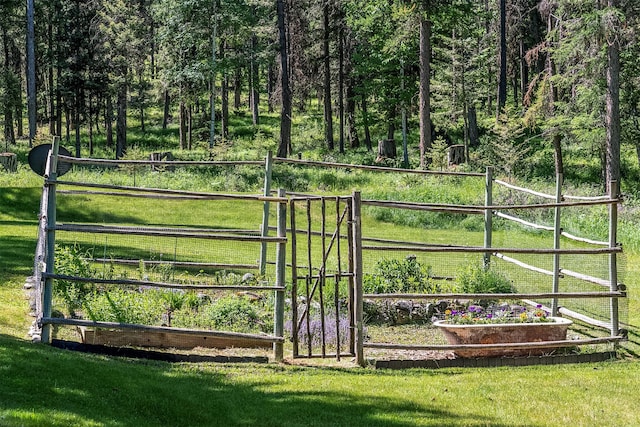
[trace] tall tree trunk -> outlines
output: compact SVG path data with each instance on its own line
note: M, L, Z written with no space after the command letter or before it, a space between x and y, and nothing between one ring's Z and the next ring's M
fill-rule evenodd
M9 88L8 86L13 83L13 79L9 79L11 74L10 64L9 41L6 27L2 29L2 37L4 52L4 63L0 72L2 73L4 78L0 80L5 82L4 83L7 88L7 92L13 92L13 88ZM6 143L15 144L15 132L13 119L12 99L8 102L3 106L2 105L4 116L4 136Z
M521 38L519 42L519 53L520 51L519 60L520 88L521 97L524 97L527 91L528 81L529 80L528 69L527 63L525 58L526 54L526 49L525 44L523 39L525 35L525 32L523 28L520 35ZM522 99L519 100L520 105L522 105Z
M346 110L347 132L349 138L350 148L356 148L360 146L360 142L357 130L356 117L356 103L355 84L355 80L352 76L352 54L351 43L348 41L347 56L345 70L345 75L347 76L345 97L346 95Z
M54 70L53 64L50 64L48 68L47 72L49 91L48 102L49 100L49 131L50 135L59 135L59 130L56 129L55 102ZM50 21L47 28L47 37L49 45L49 49L53 49L53 25L51 21ZM53 60L53 57L50 59Z
M186 107L184 101L180 99L179 110L179 145L181 150L184 150L186 148L187 130L186 119L187 121L186 115L187 117Z
M143 69L140 67L138 76L139 82L139 89L138 93L139 101L139 110L140 122L141 132L145 133L145 122L144 99L145 95L144 90L144 80Z
M477 147L479 144L479 132L477 124L477 118L476 109L475 105L470 105L468 108L468 115L469 137L469 145L472 147Z
M431 22L429 17L430 7L430 0L422 0L422 12L420 20L420 45L419 60L420 68L419 101L420 146L420 167L424 169L427 165L427 158L426 154L431 148L432 141L431 136L432 132L431 128L430 105L430 80L431 68L430 64L431 56Z
M193 128L193 107L190 103L187 110L187 126L188 130L187 135L187 148L188 150L192 150Z
M610 181L620 181L620 115L619 96L620 83L619 79L620 73L620 57L619 36L616 34L618 26L611 28L607 30L614 34L608 38L607 53L607 65L606 78L607 82L606 105L605 123L606 127L606 139L607 157L606 166L607 190ZM608 0L607 5L612 11L618 7L618 0Z
M387 140L394 140L395 138L396 122L395 124L397 112L394 104L393 106L388 106L387 115Z
M281 67L280 71L281 75L281 90L282 96L280 140L277 152L277 157L286 157L291 147L291 129L292 97L290 88L288 62L288 52L286 28L286 17L285 4L284 0L277 0L277 15L279 34L279 44Z
M229 134L229 75L226 68L222 70L221 93L221 134L223 139L227 138ZM227 42L223 37L220 42L220 60L224 62L226 46Z
M216 130L215 126L216 118L216 94L217 60L217 50L216 43L218 24L217 10L220 8L218 0L214 0L212 17L213 21L212 25L213 29L211 37L211 60L212 68L209 83L210 87L209 102L210 117L209 136L209 149L213 148L215 144L215 138ZM189 107L189 149L191 149L191 104Z
M114 146L113 135L113 116L114 118L113 109L113 103L111 94L108 91L106 95L105 120L106 144L106 148L110 149Z
M167 129L170 113L170 104L171 100L170 95L168 89L164 89L164 95L163 100L164 98L163 116L162 125L162 129Z
M127 84L120 84L118 88L117 103L116 132L116 159L122 158L126 153L127 147L126 143L127 133L127 121L126 117L127 111Z
M93 129L93 98L91 94L89 94L89 109L88 116L89 122L88 126L89 138L89 157L93 157L94 152Z
M80 128L80 124L81 120L80 116L81 106L81 97L78 89L76 89L75 97L74 114L74 121L75 143L75 157L80 158L81 156L81 149Z
M31 147L36 136L37 128L37 104L36 99L37 95L36 82L35 33L35 0L27 0L26 14L27 14L27 74L27 95L29 131L29 146Z
M329 5L325 0L323 10L323 56L324 78L323 90L324 94L323 100L324 106L325 134L325 142L329 150L334 150L333 123L332 101L331 92L331 80L330 57L330 28Z
M372 149L372 143L369 122L368 110L366 96L363 95L361 103L363 118L363 125L365 133L365 145L370 152Z
M559 129L553 129L552 143L554 150L555 169L556 175L563 174L564 176L564 167L562 147L561 144L562 136ZM552 104L550 109L552 113L555 109L555 105L559 100L559 95L557 86L553 82L553 78L556 73L556 66L551 53L547 53L547 65L548 71L547 71L551 93L551 100ZM547 30L549 35L553 30L553 22L554 18L553 13L549 13L547 25Z
M256 35L254 32L251 37L251 48L250 71L250 96L253 127L259 125L259 91L258 84L259 86L258 65L255 56L258 46L258 40Z
M276 84L276 75L273 64L269 63L268 70L267 84L268 100L268 112L273 114L274 108L274 95Z
M339 38L339 48L338 46L339 56L338 92L339 116L339 152L344 153L345 144L344 142L345 138L344 125L345 112L344 107L344 39L344 23L342 19L340 19Z
M499 67L500 65L499 74L498 88L497 105L497 118L501 114L506 104L507 92L507 52L506 29L506 0L500 0L500 40Z
M234 77L234 109L239 110L242 104L241 100L242 88L242 66L236 66Z

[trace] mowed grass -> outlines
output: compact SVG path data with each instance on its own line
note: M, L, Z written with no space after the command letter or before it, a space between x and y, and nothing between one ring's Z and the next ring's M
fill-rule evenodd
M626 283L629 289L630 342L624 345L623 360L593 364L503 368L386 371L357 368L350 361L309 366L287 364L174 364L73 353L30 342L25 337L31 320L22 287L25 277L31 274L36 235L40 187L25 178L25 185L0 187L0 426L224 426L245 425L268 426L473 426L640 425L640 401L635 398L640 365L635 358L640 352L640 303L636 290L640 288L640 256L627 254ZM69 221L124 220L131 224L165 224L176 219L189 226L207 223L208 212L189 206L163 211L161 206L147 207L144 215L132 199L118 204L69 196L59 215ZM421 230L431 241L445 243L454 239L468 240L475 245L481 236L476 232ZM383 223L367 219L364 225L381 237L415 240L416 229L401 226L395 233L379 231L386 228ZM230 205L227 219L219 220L215 227L236 227L239 222L251 225L245 212L238 212ZM520 237L533 244L539 237L524 234Z
M587 365L481 369L378 371L357 368L307 367L273 364L269 365L171 364L112 358L68 352L0 335L0 371L3 379L0 383L0 424L4 426L230 426L246 425L267 426L474 426L637 425L640 402L633 397L632 379L640 374L640 365L635 362L600 363Z

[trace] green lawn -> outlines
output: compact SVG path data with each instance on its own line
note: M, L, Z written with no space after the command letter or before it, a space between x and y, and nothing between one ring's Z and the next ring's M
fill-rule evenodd
M28 342L26 335L31 320L22 288L25 277L31 273L37 226L37 213L40 189L37 185L14 186L8 185L0 187L0 426L229 426L234 425L317 426L475 426L640 425L640 400L636 398L640 364L635 357L640 354L640 301L635 290L640 289L640 255L627 254L625 282L629 289L630 342L624 344L621 360L594 364L505 368L481 368L391 371L357 368L350 362L296 366L289 364L172 364L75 353ZM71 204L66 214L79 216Z
M271 364L267 365L171 364L79 354L33 344L5 335L0 335L0 426L222 426L241 425L280 426L334 425L357 426L417 426L468 425L472 426L637 425L640 420L640 402L634 396L636 379L640 373L640 364L633 362L602 363L585 365L482 369L379 371L358 368L304 367Z

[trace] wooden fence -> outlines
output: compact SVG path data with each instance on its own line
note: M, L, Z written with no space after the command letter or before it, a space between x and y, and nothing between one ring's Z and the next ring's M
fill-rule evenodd
M268 337L208 330L205 334L222 337L239 337L273 342L275 360L283 359L285 308L286 246L296 234L294 211L290 212L291 228L287 230L287 206L293 196L298 201L317 199L317 195L286 194L282 189L274 196L271 188L273 169L279 164L338 169L348 168L385 173L408 173L422 175L454 176L473 179L483 179L485 183L485 204L476 206L363 199L359 190L347 196L339 196L349 204L348 216L349 268L339 274L349 278L349 314L351 321L350 351L360 365L365 365L365 349L383 348L401 350L452 350L469 348L469 345L409 345L365 341L364 300L387 299L437 300L487 298L517 300L533 304L539 299L551 299L551 307L547 307L553 315L560 314L608 331L608 337L531 344L531 347L556 347L618 342L625 338L619 324L618 299L626 297L624 284L618 282L617 256L622 250L617 241L617 208L621 200L617 183L610 183L610 195L599 197L576 197L562 194L563 176L557 176L556 194L550 195L515 186L494 178L492 169L488 168L485 174L440 171L400 170L394 168L274 158L269 154L265 161L225 162L141 161L121 161L59 157L66 162L83 165L91 164L105 166L147 165L157 167L235 165L249 165L265 168L264 191L260 196L207 193L82 183L59 180L56 175L57 151L57 138L47 168L41 206L39 236L34 266L37 286L43 283L38 314L44 342L50 342L51 326L58 324L110 328L117 326L127 329L167 329L160 327L126 325L53 318L51 314L52 287L55 279L82 281L89 279L78 277L61 277L53 272L56 231L76 231L86 233L105 233L256 242L261 245L259 264L207 264L208 266L257 268L263 274L267 264L267 247L273 243L276 248L276 285L259 289L274 291L276 298L273 335ZM363 253L393 252L481 254L487 267L494 258L532 272L553 277L553 286L547 291L510 294L471 294L451 293L429 294L364 294L363 289ZM135 197L201 200L228 199L263 202L263 219L258 235L247 235L243 230L229 231L143 228L68 225L58 224L56 220L56 195L59 184L82 189L67 192ZM420 242L401 242L367 237L368 230L363 229L362 215L364 207L373 207L482 216L484 225L484 242L482 246L427 244ZM609 236L607 242L579 237L563 231L560 219L564 209L608 205ZM493 218L498 218L553 234L553 248L494 247L493 242ZM606 255L609 260L609 277L604 279L562 268L560 260L565 255ZM558 302L566 299L603 299L609 301L609 320L605 322L561 306ZM550 200L546 203L499 205L493 203L495 185ZM507 212L551 208L554 212L554 226L540 225ZM601 286L603 290L595 292L561 292L557 283L563 275ZM553 269L544 269L517 259L518 254L548 255L553 257ZM133 284L172 288L180 288L174 283L149 283L114 280L101 282L106 285ZM270 202L279 205L275 238L269 235L269 222ZM581 248L561 248L561 237L595 247ZM298 296L295 261L292 266L293 288L291 296L295 302ZM499 348L522 348L522 344L499 344ZM197 334L203 331L183 330L184 335ZM294 357L303 357L298 354L295 337ZM226 289L245 290L241 285ZM299 319L294 308L294 324ZM323 228L321 238L328 237ZM329 274L324 268L322 274Z

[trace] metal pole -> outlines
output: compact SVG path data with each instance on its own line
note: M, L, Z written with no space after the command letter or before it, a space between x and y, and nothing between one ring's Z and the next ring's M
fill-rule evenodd
M486 208L485 212L484 225L484 248L488 249L492 247L492 210ZM492 206L493 202L492 192L493 188L493 167L486 167L485 186L485 206ZM489 267L491 259L491 254L487 251L483 256L483 263L485 270Z
M561 224L561 210L559 206L554 207L554 249L560 249L560 239L562 231ZM553 272L552 293L559 293L560 267L560 254L557 253L553 255ZM563 174L557 174L556 181L556 203L562 203L562 196ZM551 308L552 316L557 316L558 312L558 299L553 297Z
M59 137L55 136L53 140L53 144L49 154L47 169L45 176L45 183L48 187L48 195L46 243L46 271L49 275L54 273L55 253L55 235L56 213L56 192L55 183L57 176L57 160L59 145ZM53 279L49 276L45 280L43 296L43 318L51 318L52 308ZM51 324L44 324L42 330L41 341L44 343L50 343L51 339Z
M285 294L285 290L277 290L275 293L275 307L274 335L277 337L284 337L284 322ZM278 242L276 249L276 286L284 288L285 284L286 252L286 242ZM287 202L278 202L278 220L277 233L278 237L286 237L286 216ZM278 342L273 344L274 355L274 359L279 362L283 360L283 342ZM284 189L278 189L278 196L283 199L286 194Z
M363 286L363 279L362 275L363 269L362 249L361 242L362 238L361 221L361 192L355 191L352 196L353 201L352 214L353 239L354 255L354 293L355 299L354 312L356 332L355 337L356 363L361 366L365 366L363 347L363 343L364 336L363 331L364 327Z
M272 179L273 160L272 151L269 151L265 161L265 177L263 194L266 198L270 195ZM261 237L267 237L269 232L269 219L270 203L266 200L263 205L263 215L261 229ZM261 245L261 250L259 263L260 273L262 275L266 274L267 243L263 242Z
M613 203L609 205L609 247L613 248L617 247L617 233L618 211L618 203ZM616 254L612 252L609 256L609 270L610 290L613 292L618 290L617 261ZM611 318L611 335L616 337L619 333L619 323L618 302L618 298L611 298L610 302ZM616 181L611 181L609 187L610 191L609 195L611 199L619 199L619 183Z

